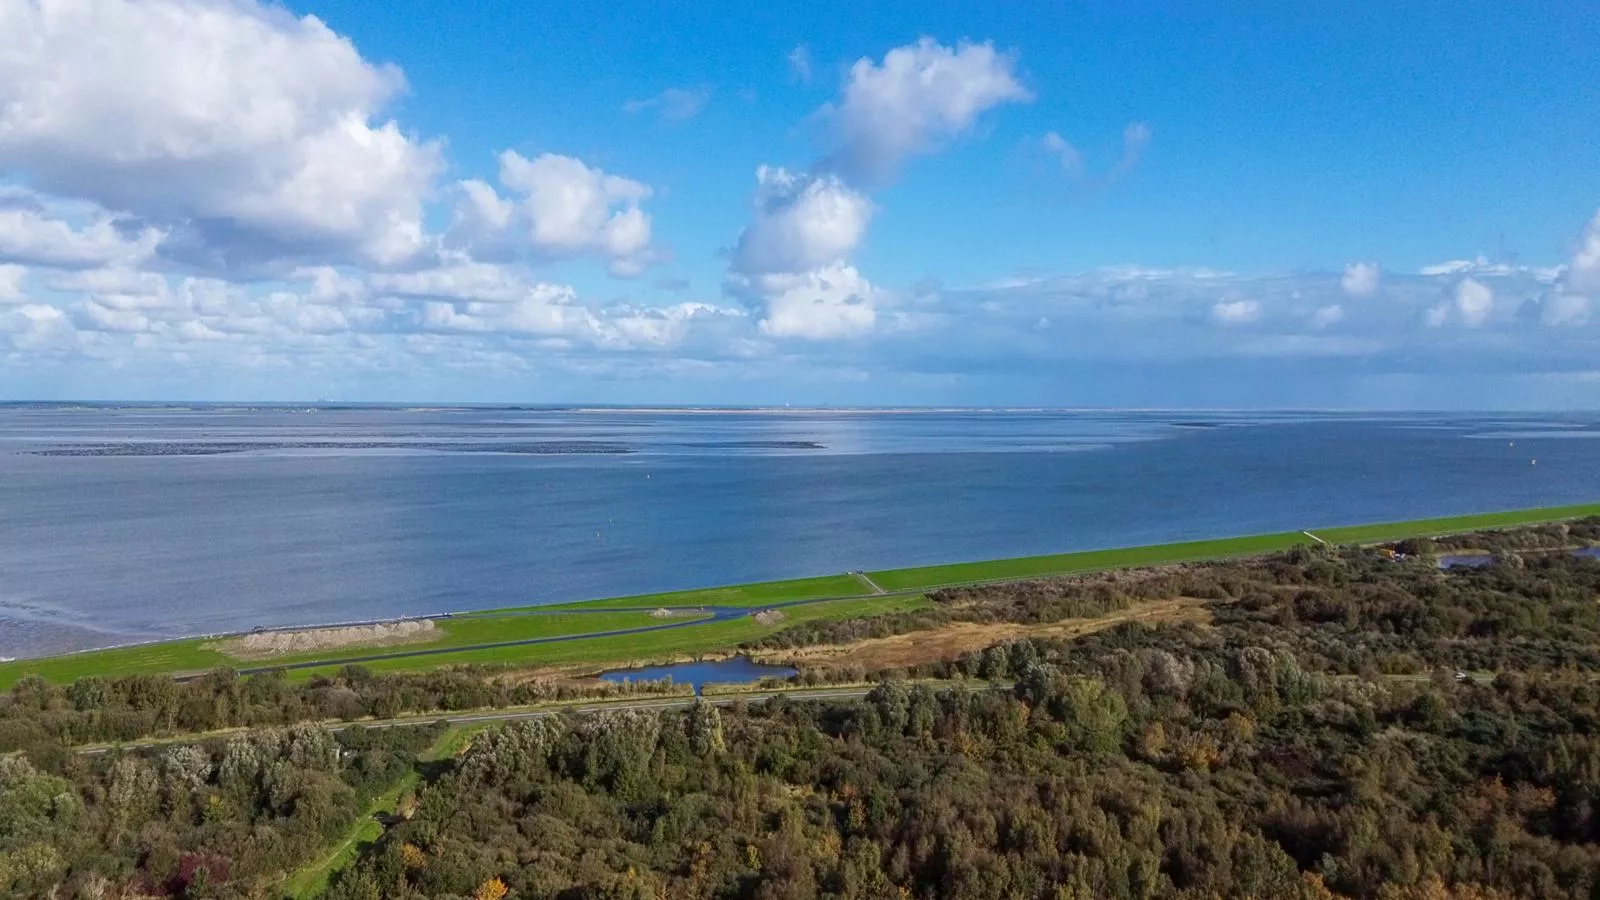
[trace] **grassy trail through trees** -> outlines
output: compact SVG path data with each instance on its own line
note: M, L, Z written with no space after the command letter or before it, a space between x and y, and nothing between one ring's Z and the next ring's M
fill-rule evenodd
M332 877L356 860L366 846L376 843L386 829L381 818L395 815L403 797L420 785L423 776L422 765L452 757L466 748L473 734L488 724L454 725L418 756L416 765L385 792L375 797L344 839L327 855L293 873L285 882L285 895L292 900L311 900L324 894Z

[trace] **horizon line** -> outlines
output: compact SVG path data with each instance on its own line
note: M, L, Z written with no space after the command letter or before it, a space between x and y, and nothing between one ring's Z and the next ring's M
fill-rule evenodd
M62 408L85 407L116 408L179 408L190 407L284 409L340 409L363 408L411 411L441 411L483 409L580 412L647 411L686 412L704 411L761 412L1019 412L1215 413L1244 414L1287 413L1436 414L1583 414L1596 410L1548 408L1477 408L1322 406L1107 406L1085 405L1068 406L985 404L771 404L536 402L504 401L301 400L48 400L0 399L0 407Z

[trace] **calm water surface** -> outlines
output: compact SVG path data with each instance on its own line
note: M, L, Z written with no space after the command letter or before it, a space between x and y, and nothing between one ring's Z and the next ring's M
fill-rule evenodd
M1494 554L1461 554L1441 555L1437 557L1437 563L1441 569L1480 568L1496 564L1497 558ZM1600 561L1600 547L1586 547L1567 551L1571 556Z
M552 602L797 576L1589 501L1600 495L1599 416L1423 416L1065 412L764 412L460 409L70 408L0 405L0 656L21 656L190 634Z
M675 684L690 684L698 693L705 684L743 684L757 682L764 678L776 678L785 679L797 674L797 670L790 667L759 664L742 655L717 661L689 662L669 665L618 670L601 673L599 679L614 682L671 680Z

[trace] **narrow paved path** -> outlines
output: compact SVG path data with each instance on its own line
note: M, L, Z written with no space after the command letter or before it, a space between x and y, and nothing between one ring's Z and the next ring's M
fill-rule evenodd
M1308 531L1302 531L1301 533L1305 535L1321 545L1326 546L1328 542Z
M855 579L869 589L872 593L880 595L888 593L883 588L873 581L869 574L863 571L857 571L852 573Z

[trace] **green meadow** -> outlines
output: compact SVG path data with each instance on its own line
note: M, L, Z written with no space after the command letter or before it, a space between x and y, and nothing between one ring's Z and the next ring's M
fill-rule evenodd
M931 602L921 595L876 595L864 597L822 601L784 609L784 620L765 625L748 616L638 634L575 639L546 644L497 647L431 657L403 657L362 663L365 668L377 672L404 672L421 670L443 665L514 665L518 666L615 665L641 665L701 654L726 652L747 641L761 638L798 623L827 619L840 620L881 615L924 608ZM337 665L289 672L291 680L336 673Z

